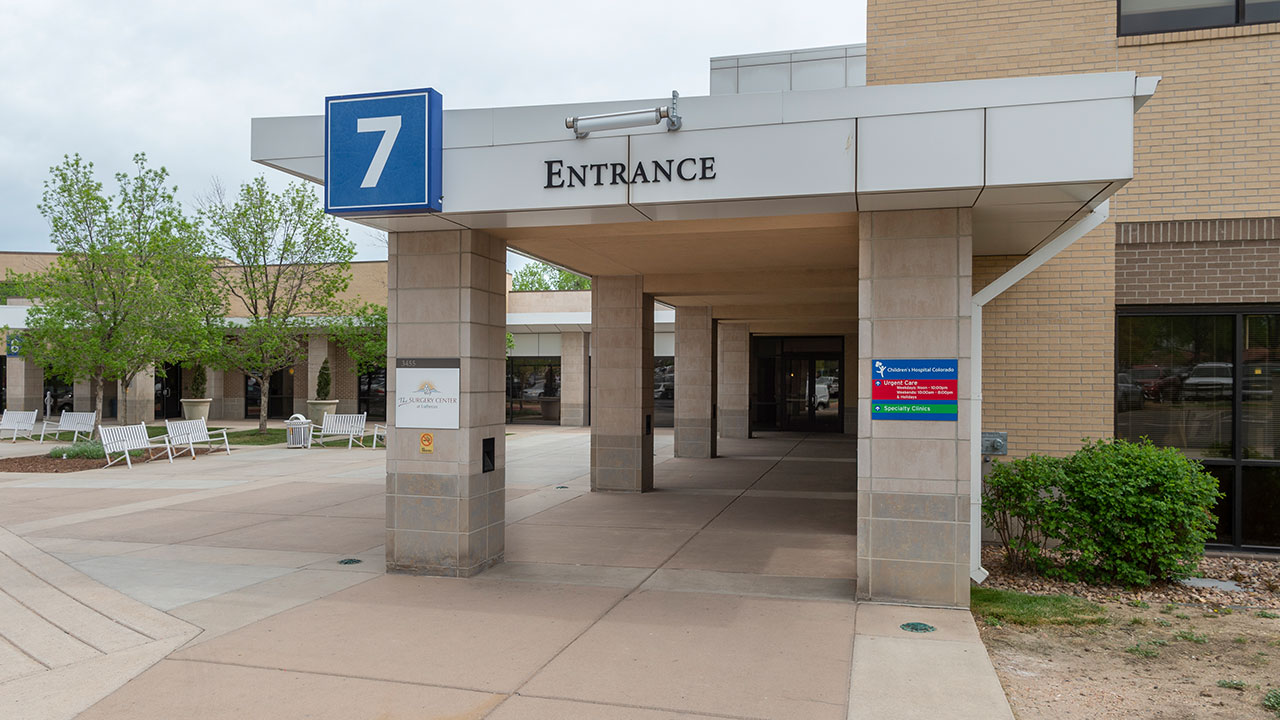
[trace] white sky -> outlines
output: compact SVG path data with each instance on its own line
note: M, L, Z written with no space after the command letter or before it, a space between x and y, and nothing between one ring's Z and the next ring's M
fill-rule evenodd
M216 176L231 190L259 173L281 188L288 178L249 160L250 117L322 114L324 96L430 86L442 92L446 109L652 97L678 90L683 96L708 94L709 57L864 42L866 0L789 3L740 0L629 3L537 0L520 2L369 2L221 1L208 3L0 0L0 251L49 251L48 226L36 209L49 168L76 151L94 163L108 191L116 187L112 174L126 169L133 153L145 150L152 164L167 167L187 209ZM386 252L373 231L349 224L363 260L384 258Z

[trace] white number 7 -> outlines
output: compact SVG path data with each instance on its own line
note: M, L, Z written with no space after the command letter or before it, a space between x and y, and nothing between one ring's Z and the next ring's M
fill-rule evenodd
M367 188L376 187L386 164L401 127L402 116L386 116L382 117L357 118L357 133L376 132L382 132L383 134L362 182L360 188Z

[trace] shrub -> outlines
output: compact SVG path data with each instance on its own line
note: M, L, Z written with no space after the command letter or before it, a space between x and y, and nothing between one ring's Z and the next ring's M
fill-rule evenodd
M196 364L193 368L191 376L190 387L191 397L198 399L204 398L207 387L207 381L206 370L202 364Z
M1175 448L1158 448L1145 438L1137 443L1120 440L1103 440L1088 444L1064 461L1060 502L1055 504L1046 530L1062 542L1057 549L1063 563L1049 572L1070 581L1147 585L1157 579L1188 577L1193 572L1216 525L1212 510L1220 496L1217 479Z
M1048 536L1046 526L1053 515L1053 493L1063 480L1062 461L1058 458L1036 455L1010 461L995 461L985 481L982 510L984 520L997 534L1004 549L1006 561L1012 570L1021 571L1039 568L1044 564L1044 552Z
M316 400L328 400L331 388L331 376L329 363L327 356L323 361L321 366L318 372L316 384Z
M57 446L51 449L48 454L49 458L86 459L105 459L105 454L101 442L93 441L80 441L68 446Z

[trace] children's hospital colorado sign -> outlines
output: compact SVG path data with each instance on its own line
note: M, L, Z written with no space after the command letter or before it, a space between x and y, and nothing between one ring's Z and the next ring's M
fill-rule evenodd
M872 420L915 420L956 421L958 417L958 362L954 359L872 359Z
M397 358L395 372L395 426L399 428L459 429L460 387L460 361L456 358Z

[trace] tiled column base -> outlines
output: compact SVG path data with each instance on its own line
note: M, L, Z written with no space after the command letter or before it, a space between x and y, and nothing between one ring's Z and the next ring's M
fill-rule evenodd
M561 426L583 427L589 423L588 403L589 395L588 370L589 356L589 334L578 332L563 332L561 336L561 398L560 421Z
M750 337L748 325L740 323L718 323L717 392L717 418L720 438L745 439L750 436L749 413L750 373Z
M675 456L683 458L713 458L716 454L715 416L717 383L716 366L717 325L712 318L710 306L695 307L677 307L675 315L675 373L677 380L675 386Z
M591 392L591 486L593 491L643 492L653 490L653 297L643 294L642 276L605 276L592 279Z
M958 607L969 606L968 504L969 308L971 265L970 210L947 210L860 213L858 372L858 595L865 599ZM872 360L923 359L958 359L958 421L871 420Z
M389 422L396 430L389 434L387 478L387 569L394 571L458 577L472 576L503 560L505 545L505 242L478 231L392 233L389 244L389 397L396 397L395 360L409 357L456 363L460 373L459 429L396 427L395 403L388 402ZM492 468L486 472L485 441L493 445ZM423 453L422 433L433 435L432 452Z

